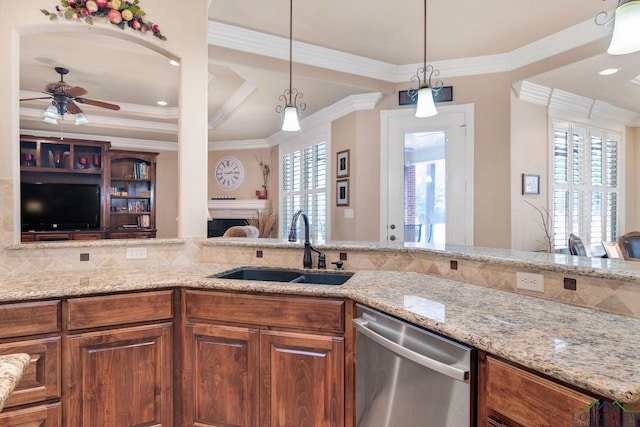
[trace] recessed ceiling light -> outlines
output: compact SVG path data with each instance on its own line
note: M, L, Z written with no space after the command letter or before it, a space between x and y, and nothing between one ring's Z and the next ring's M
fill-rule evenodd
M605 69L598 71L598 74L602 76L605 76L614 74L621 70L619 69L621 68L609 68Z
M157 104L160 106L167 106L168 104L168 102L164 101L157 101Z
M179 62L173 59L169 60L169 63L174 66L178 67L180 65Z

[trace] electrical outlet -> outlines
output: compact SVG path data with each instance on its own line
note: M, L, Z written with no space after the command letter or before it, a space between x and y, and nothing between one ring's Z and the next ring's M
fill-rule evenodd
M516 274L516 285L518 289L533 291L538 292L544 292L544 276L541 274L518 272Z
M147 248L145 247L127 247L126 250L126 259L147 259Z

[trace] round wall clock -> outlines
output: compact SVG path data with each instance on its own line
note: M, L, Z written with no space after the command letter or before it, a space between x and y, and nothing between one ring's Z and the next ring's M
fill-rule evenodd
M222 156L217 162L213 174L214 180L219 187L224 190L229 191L233 190L239 187L243 181L244 177L244 169L241 161L237 158L233 156Z

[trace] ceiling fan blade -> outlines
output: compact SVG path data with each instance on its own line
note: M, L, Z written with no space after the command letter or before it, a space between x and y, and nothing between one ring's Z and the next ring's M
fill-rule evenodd
M73 97L76 97L81 96L87 93L88 93L88 91L81 87L76 86L68 89L66 91L67 94Z
M73 102L69 102L66 109L69 113L74 114L82 113L82 110L72 101Z
M77 98L76 101L83 104L86 104L113 110L119 110L121 106L100 101L83 98Z
M45 97L41 97L25 98L19 100L21 101L37 100L44 99L51 99L51 96L47 96Z

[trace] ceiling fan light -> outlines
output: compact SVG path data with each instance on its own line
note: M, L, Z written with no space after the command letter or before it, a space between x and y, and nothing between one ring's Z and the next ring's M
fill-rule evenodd
M58 123L58 121L54 118L47 117L45 116L43 120L45 122L51 124L57 125Z
M49 105L43 114L44 117L55 121L56 120L60 118L60 116L56 107L52 105Z
M612 38L607 53L614 55L620 55L632 53L640 50L640 1L630 1L618 7L615 12L614 28Z
M417 95L418 96L417 105L415 116L419 118L429 117L433 116L437 114L437 110L433 98L432 90L430 87L426 86L419 89Z
M296 131L300 130L300 125L299 125L297 108L293 105L285 106L284 113L284 118L282 128L283 131Z
M75 115L75 125L81 125L89 123L88 119L86 117L83 113L79 113Z

